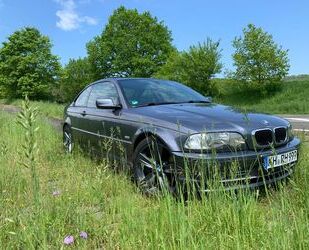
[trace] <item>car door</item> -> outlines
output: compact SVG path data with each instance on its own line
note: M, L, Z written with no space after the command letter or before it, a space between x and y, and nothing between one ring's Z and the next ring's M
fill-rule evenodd
M88 99L85 118L87 122L87 128L88 134L91 144L92 149L97 152L101 154L115 154L115 145L118 141L119 136L117 134L117 125L119 118L120 113L119 110L111 109L98 109L96 105L96 99L105 99L107 98L112 99L115 103L119 103L119 97L117 89L114 83L108 81L104 81L93 85Z
M89 86L79 94L79 95L75 100L72 106L68 108L68 110L67 111L70 117L71 121L71 126L74 140L78 141L81 143L87 143L88 138L87 136L86 129L87 125L85 120L87 104L89 96L92 86Z

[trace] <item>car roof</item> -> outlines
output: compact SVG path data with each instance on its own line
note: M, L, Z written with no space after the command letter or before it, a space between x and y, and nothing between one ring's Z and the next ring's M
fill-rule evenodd
M105 81L110 80L114 81L127 80L161 80L159 79L153 78L149 78L133 77L116 77L114 78L107 78L99 80L97 81Z

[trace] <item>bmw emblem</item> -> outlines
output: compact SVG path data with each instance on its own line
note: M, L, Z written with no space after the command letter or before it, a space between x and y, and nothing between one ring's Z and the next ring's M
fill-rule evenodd
M262 123L265 125L269 125L269 122L267 120L263 120Z

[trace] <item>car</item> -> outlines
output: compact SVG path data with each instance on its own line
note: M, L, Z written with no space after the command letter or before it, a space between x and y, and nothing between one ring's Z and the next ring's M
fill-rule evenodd
M215 179L225 189L253 188L274 183L286 178L292 174L299 157L300 140L293 135L291 125L287 120L274 116L266 114L244 112L235 108L213 103L211 97L206 97L183 84L172 81L148 78L112 78L97 81L85 87L65 109L63 129L63 139L67 152L72 152L73 145L77 143L100 155L111 157L119 162L125 160L125 166L131 172L134 179L145 193L156 193L161 191L163 186L172 192L176 190L179 183L183 185L189 180L202 191L211 191L210 183Z

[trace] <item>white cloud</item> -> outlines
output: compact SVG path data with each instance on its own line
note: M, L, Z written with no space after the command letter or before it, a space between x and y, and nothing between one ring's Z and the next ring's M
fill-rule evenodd
M67 31L74 30L80 28L82 24L92 25L96 25L98 22L95 18L87 16L80 16L76 10L77 9L77 5L75 1L73 0L55 0L61 5L62 9L57 11L56 15L59 19L56 24L56 26L63 30Z

